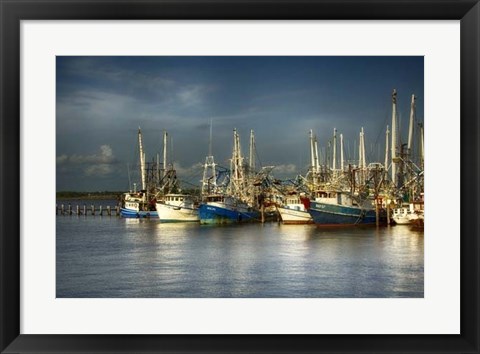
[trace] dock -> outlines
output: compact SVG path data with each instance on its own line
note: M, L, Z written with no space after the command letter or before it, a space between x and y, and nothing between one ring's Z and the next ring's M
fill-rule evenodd
M104 216L120 216L120 208L118 205L114 207L109 206L103 207L102 205L96 206L93 204L87 207L88 206L85 204L81 205L83 206L77 205L74 207L70 204L67 205L63 204L60 205L56 204L56 215L69 216L74 215L81 216L79 215L88 216L97 216L95 215Z

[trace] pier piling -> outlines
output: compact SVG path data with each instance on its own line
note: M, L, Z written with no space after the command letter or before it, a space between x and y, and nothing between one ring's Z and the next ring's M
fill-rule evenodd
M88 207L84 203L82 207L79 205L75 205L67 204L69 205L62 204L60 205L56 204L55 211L56 215L75 215L79 216L82 215L86 216L90 215L95 216L97 212L101 217L105 213L109 216L115 215L116 216L120 216L120 206L116 206L112 208L112 206L108 205L105 207L101 205L97 207L93 204Z
M391 224L390 219L390 204L388 200L387 205L387 225L390 225Z

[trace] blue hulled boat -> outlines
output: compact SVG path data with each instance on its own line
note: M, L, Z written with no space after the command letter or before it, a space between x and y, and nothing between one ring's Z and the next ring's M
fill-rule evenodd
M321 195L310 202L308 210L314 222L318 226L346 226L361 225L376 224L376 213L375 208L370 200L365 200L360 203L351 198L350 194L342 192L326 193L319 194ZM383 222L387 219L384 210L380 210L379 215L380 221Z
M319 226L341 226L365 224L376 224L376 215L375 210L370 209L366 210L356 206L345 206L333 204L328 204L320 202L311 202L309 212L315 224Z
M121 208L120 211L122 217L127 218L158 218L158 214L157 211L137 211L129 209Z
M199 211L200 224L225 224L230 223L251 222L260 221L260 212L244 203L232 197L228 197L221 195L212 195L207 197L204 203L200 204Z
M200 205L198 211L201 224L221 224L247 222L260 221L261 215L258 209L252 207L251 191L254 187L247 183L246 174L240 147L240 138L235 128L233 131L233 149L230 170L217 173L213 157L211 153L211 147L204 166L204 170L202 190L203 201ZM254 144L253 131L251 131L251 148ZM254 164L250 158L250 165L251 171L254 171ZM250 151L252 156L253 150Z
M136 193L125 193L122 197L122 205L120 209L120 213L122 217L129 218L158 218L158 213L155 209L155 202L153 201L149 203L145 201L145 195L141 192Z

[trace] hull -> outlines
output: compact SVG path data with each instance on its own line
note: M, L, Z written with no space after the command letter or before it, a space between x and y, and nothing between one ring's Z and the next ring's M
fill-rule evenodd
M310 207L309 212L313 220L317 226L346 226L361 225L376 224L376 214L374 209L363 209L353 206L347 206L335 204L330 204L312 201Z
M133 209L121 208L120 211L121 216L127 218L158 218L158 213L155 211L138 211Z
M157 203L156 206L158 216L161 222L195 222L199 221L198 209L193 209L182 207L171 206L165 204Z
M411 228L414 230L424 230L424 220L423 218L419 218L417 219L412 221L411 224Z
M411 224L412 220L407 216L406 215L404 216L393 216L392 218L395 222L396 224L400 225L404 225Z
M234 223L247 222L258 221L260 217L260 213L256 211L240 211L233 209L219 206L215 205L205 204L201 204L199 208L199 216L201 224L223 224Z
M312 217L311 216L308 211L296 210L288 208L282 207L278 207L277 209L280 215L281 219L284 224L309 224L313 223Z
M406 225L411 224L412 220L414 220L418 218L417 214L413 213L413 204L409 207L406 206L393 209L393 213L392 218L395 223L399 225Z

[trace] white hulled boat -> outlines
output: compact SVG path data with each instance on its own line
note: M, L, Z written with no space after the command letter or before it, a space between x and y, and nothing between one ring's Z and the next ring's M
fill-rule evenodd
M284 224L308 224L313 223L312 218L307 209L302 201L302 197L295 194L287 196L283 204L276 207L280 215L281 219Z
M156 208L159 218L161 222L194 222L199 221L198 208L193 199L190 195L180 194L166 194L163 199L163 200L156 203Z
M411 222L414 218L414 214L411 209L412 209L412 205L408 206L404 206L396 208L393 209L392 218L395 222L395 223L399 225L403 225L410 224Z

